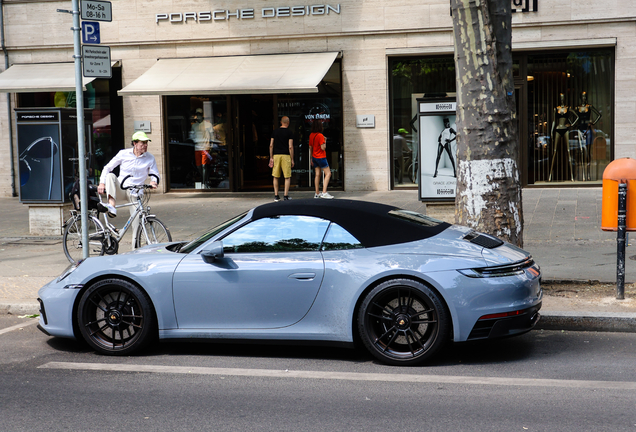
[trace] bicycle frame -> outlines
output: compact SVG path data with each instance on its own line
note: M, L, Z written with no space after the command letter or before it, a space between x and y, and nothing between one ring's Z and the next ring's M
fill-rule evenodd
M104 224L106 237L109 247L111 236L119 243L126 233L134 220L139 216L140 228L149 242L149 238L145 226L145 222L147 218L154 215L149 214L149 207L144 209L141 196L138 193L136 197L136 202L130 202L126 204L117 205L116 208L121 208L135 206L136 208L135 212L127 220L123 228L118 229L108 221L106 213L103 213ZM137 240L133 239L133 245ZM133 189L137 189L135 186Z

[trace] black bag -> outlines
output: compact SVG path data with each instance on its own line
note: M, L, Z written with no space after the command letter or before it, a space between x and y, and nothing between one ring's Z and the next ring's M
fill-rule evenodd
M101 203L97 190L97 186L88 181L87 183L88 189L88 210L92 210L97 209L99 213L107 211L106 207ZM70 194L70 198L76 211L80 211L80 182L78 178L74 184L71 190Z

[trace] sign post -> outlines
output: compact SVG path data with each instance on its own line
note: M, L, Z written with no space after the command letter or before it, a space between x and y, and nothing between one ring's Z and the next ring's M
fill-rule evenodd
M83 80L82 76L81 55L80 50L81 42L79 8L78 0L72 0L72 4L74 44L75 80L76 88L77 127L78 149L78 163L80 186L81 217L82 235L83 257L85 259L89 257L88 220L87 204L88 200L85 148L84 116Z
M59 9L56 11L73 14L73 30L76 97L78 153L78 164L80 187L80 197L81 203L87 203L88 199L85 145L83 84L82 51L92 56L88 66L84 71L84 76L97 77L111 77L110 52L110 47L91 47L86 51L82 49L82 40L97 44L101 42L99 34L99 22L84 22L80 28L80 13L82 19L112 22L112 12L111 1L81 0L81 12L80 8L80 0L72 0L72 11ZM81 217L83 258L85 259L89 257L88 240L88 214L86 205L81 205L80 211ZM105 62L108 66L104 67Z

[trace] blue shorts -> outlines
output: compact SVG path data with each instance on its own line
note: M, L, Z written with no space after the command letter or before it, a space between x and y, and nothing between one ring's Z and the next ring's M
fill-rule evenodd
M326 158L318 158L312 157L313 165L315 169L317 167L322 168L328 168L329 166Z

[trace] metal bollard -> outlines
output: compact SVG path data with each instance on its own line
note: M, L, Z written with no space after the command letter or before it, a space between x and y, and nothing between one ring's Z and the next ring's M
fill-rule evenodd
M624 298L625 271L626 231L627 199L627 183L619 183L618 209L617 252L617 288L616 299L623 300Z

